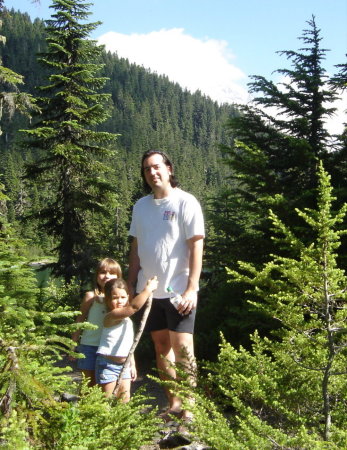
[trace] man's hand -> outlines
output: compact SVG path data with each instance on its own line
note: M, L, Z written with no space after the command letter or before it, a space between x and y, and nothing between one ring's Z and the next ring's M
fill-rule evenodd
M190 252L189 259L189 273L187 286L186 290L182 293L182 300L179 305L177 309L180 314L184 315L188 315L193 309L197 307L197 292L201 270L202 265L203 243L203 236L198 235L191 238L186 241Z
M191 311L197 307L197 291L187 290L182 294L182 300L178 306L177 310L180 314L185 315L189 315Z

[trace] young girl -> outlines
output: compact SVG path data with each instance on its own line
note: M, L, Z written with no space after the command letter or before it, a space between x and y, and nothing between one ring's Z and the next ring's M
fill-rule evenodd
M77 366L89 380L89 386L95 385L95 370L96 352L99 345L104 316L106 313L106 307L104 303L104 287L106 282L112 279L121 278L122 274L120 265L114 260L110 258L106 258L98 262L95 277L95 286L93 291L88 291L85 295L81 303L81 313L76 319L77 323L87 321L99 327L93 330L83 330L80 341L80 345L77 347L77 351L85 355L85 358L78 359ZM77 343L82 332L79 330L72 334L72 339Z
M96 380L108 397L112 395L120 373L122 369L134 340L134 334L132 321L129 317L142 307L153 291L157 289L158 283L157 278L153 277L147 281L146 287L129 303L129 292L128 287L125 281L121 279L113 279L106 283L105 288L105 303L109 312L105 315L103 328L99 347L97 351L96 368ZM130 387L132 375L132 368L126 368L124 372L117 391L116 396L121 397L123 402L128 402L130 398ZM134 364L132 359L131 365Z

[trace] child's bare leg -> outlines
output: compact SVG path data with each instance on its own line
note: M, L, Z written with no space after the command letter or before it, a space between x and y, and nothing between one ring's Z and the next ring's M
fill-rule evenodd
M129 402L130 398L130 393L131 379L122 379L122 380L117 388L115 392L114 392L117 382L117 381L112 382L103 384L101 386L104 393L105 391L106 397L110 397L114 394L117 398L121 399L123 403L125 403Z
M115 382L105 383L104 383L100 385L103 391L106 395L106 397L111 397L114 391L117 381L113 381Z
M116 394L115 392L116 397L121 399L123 403L127 403L131 400L130 399L131 379L129 378L125 379L123 379L121 380L117 389Z

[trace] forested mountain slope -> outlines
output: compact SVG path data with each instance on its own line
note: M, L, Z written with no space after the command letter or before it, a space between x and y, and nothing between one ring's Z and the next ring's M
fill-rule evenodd
M220 177L220 168L217 160L219 156L218 144L232 142L225 132L224 123L237 110L230 104L219 105L199 92L193 94L183 89L177 84L170 82L166 76L160 76L106 51L103 56L104 70L100 75L110 78L103 91L112 94L111 117L102 125L103 130L119 134L117 149L121 154L126 156L127 163L137 165L142 152L150 148L162 148L169 152L178 166L178 172L185 174L189 169L202 167L205 176L202 181L207 184L218 184ZM43 22L38 19L32 22L29 16L12 10L5 15L1 33L6 37L6 45L1 47L2 59L5 66L24 76L25 84L22 90L37 96L40 92L37 88L45 83L47 73L37 60L37 55L45 49L45 27ZM1 145L2 151L19 147L13 144L21 139L18 130L27 124L17 114L14 119L6 123Z
M112 230L116 230L117 244L110 237L104 248L113 249L115 244L124 257L126 250L126 235L131 207L135 198L141 195L139 165L141 154L150 148L160 148L167 152L175 163L177 175L182 187L194 193L203 202L223 182L228 169L221 162L220 144L230 145L233 141L224 128L226 121L238 111L231 104L220 105L198 92L192 94L176 84L169 81L167 77L155 74L116 55L104 52L102 58L103 69L100 75L109 78L102 91L111 95L110 118L97 129L117 134L116 155L109 163L114 170L115 183L118 188L120 204L117 208L115 222L106 224ZM37 192L37 188L22 180L25 163L35 160L37 156L35 148L25 149L22 145L25 136L20 130L30 127L29 120L17 112L12 116L4 114L2 121L3 134L0 138L1 177L5 186L5 193L11 199L7 202L8 218L19 225L24 216L28 216L33 206L39 207L49 193ZM6 44L1 46L3 65L24 76L25 85L20 88L36 97L41 95L39 87L47 84L47 69L38 62L38 54L46 50L45 33L45 24L37 18L33 23L28 15L12 10L3 15L2 33L6 38ZM44 251L49 250L52 244L47 236L37 235L35 222L29 220L23 229L24 235L33 240L33 245L42 246Z

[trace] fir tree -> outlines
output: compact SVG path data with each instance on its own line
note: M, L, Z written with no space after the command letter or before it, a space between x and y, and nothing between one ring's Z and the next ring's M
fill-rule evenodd
M276 71L285 78L279 85L260 76L253 76L249 88L255 98L252 105L240 106L240 113L229 120L227 127L234 140L232 146L223 146L223 160L230 170L227 182L211 199L208 205L209 217L221 240L215 238L208 252L210 266L215 267L219 265L233 267L238 259L247 260L255 264L261 264L267 261L269 252L276 252L279 246L271 239L270 222L267 212L270 208L290 225L306 233L309 240L310 231L304 221L294 213L294 207L313 207L315 198L314 191L317 185L316 169L318 158L322 159L334 176L332 151L337 149L325 127L325 122L334 112L333 102L337 97L337 93L331 86L323 64L327 50L322 48L320 31L313 16L300 38L304 45L297 51L289 50L280 52L290 63L289 67ZM264 327L260 333L265 334L275 324L264 321L264 317L251 315L239 289L232 285L225 286L226 274L219 270L220 275L210 286L218 304L216 311L228 309L225 321L215 317L216 326L225 331L229 340L234 332L238 337L243 333L246 346L249 333L256 327ZM227 331L227 321L239 321L239 330ZM345 178L335 178L332 183L345 184ZM218 296L219 287L222 295Z
M272 170L272 179L269 184L265 179L264 187L268 188L272 183L278 194L282 192L289 201L293 198L296 205L300 198L302 206L307 205L313 198L309 191L316 186L316 170L317 158L323 159L333 179L333 185L345 190L342 186L340 170L341 162L344 166L346 136L344 132L341 136L332 136L326 126L326 121L335 115L336 111L335 101L339 99L346 85L346 64L338 64L339 72L335 76L329 77L323 65L328 50L321 47L322 38L314 16L308 22L309 28L304 30L303 35L299 38L305 45L297 51L281 51L277 53L287 57L292 63L292 69L282 69L275 71L288 80L277 85L259 76L254 76L250 85L250 92L256 95L254 100L256 105L266 111L270 108L274 108L275 114L260 113L260 117L269 123L275 130L285 134L286 139L276 152L276 138L272 144L275 151L260 145L260 149L265 151L268 158L268 169ZM292 210L293 201L288 205L284 202L283 207ZM345 193L341 199L342 203L347 199ZM256 140L252 140L252 145L257 145Z
M346 273L338 267L337 255L341 237L347 233L347 229L341 229L347 210L346 203L337 213L332 210L334 199L329 176L320 164L317 209L296 210L312 229L312 239L308 244L299 235L289 228L274 214L270 215L276 239L290 252L291 256L272 255L271 260L260 268L245 262L239 262L239 270L228 270L230 282L248 286L247 294L252 308L258 309L278 322L279 328L272 333L272 339L261 337L256 331L252 337L252 349L235 348L223 338L217 363L207 364L211 383L206 387L206 376L202 382L204 393L196 396L194 431L206 442L219 449L237 448L299 448L303 449L322 448L344 448L347 440L345 410L347 402L346 368L347 364L346 346L347 342ZM186 390L181 396L188 397Z
M231 194L237 199L232 207L241 207L245 214L245 220L240 225L245 231L248 227L248 237L252 238L251 234L259 231L264 235L263 244L259 239L254 249L254 257L263 254L264 246L272 245L267 238L268 221L265 213L270 207L282 215L293 211L293 205L307 206L314 198L310 192L317 186L316 173L317 157L327 161L332 148L331 137L325 127L325 122L336 110L331 104L337 97L335 90L330 88L328 78L322 64L327 50L322 48L320 33L313 17L308 23L310 28L304 30L301 39L305 46L298 51L284 51L278 52L291 61L292 68L276 70L287 80L278 85L260 76L253 76L253 81L249 83L250 93L255 94L254 106L241 107L241 114L232 118L229 122L228 126L235 139L233 147L224 147L225 161L232 169ZM248 211L257 211L258 219L252 223L247 220Z
M343 91L347 89L347 63L342 63L344 64L339 64L335 66L339 69L337 73L332 77L331 82L334 87ZM346 56L347 59L347 53L345 56Z
M67 334L73 328L67 323L72 321L76 313L63 307L52 306L47 297L45 302L41 301L41 305L39 309L40 292L37 286L37 281L33 269L22 256L25 252L25 243L18 238L10 226L4 220L0 230L0 363L1 367L0 384L0 410L6 417L10 414L12 409L19 406L23 412L47 402L53 402L53 394L67 384L67 378L59 377L63 369L52 367L55 361L60 358L60 352L72 346L72 341L63 336L64 330Z
M30 146L40 150L40 159L28 168L27 177L48 185L51 191L51 196L46 207L38 212L47 232L55 237L58 260L53 266L55 275L62 275L67 283L75 276L86 279L93 259L92 248L96 243L91 241L92 215L98 213L106 215L110 212L103 201L114 188L105 179L107 168L104 163L112 154L109 146L115 141L115 135L95 130L96 126L105 120L108 115L109 94L97 93L106 82L105 78L96 76L103 66L98 62L103 49L87 38L90 32L96 28L99 23L85 23L89 14L88 9L90 4L73 0L63 1L57 0L51 5L55 12L47 23L47 36L48 52L41 57L41 61L52 70L48 85L41 88L45 97L40 97L39 103L42 108L42 114L32 130L26 130L31 137Z

